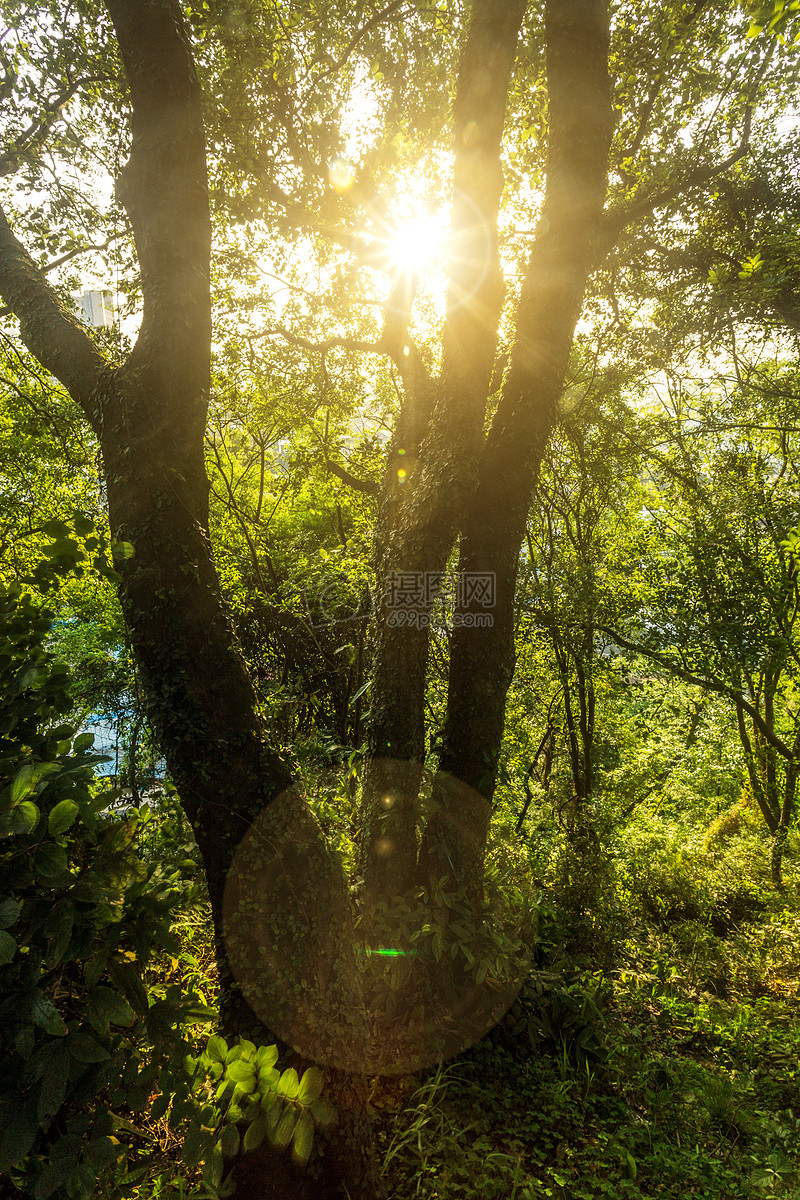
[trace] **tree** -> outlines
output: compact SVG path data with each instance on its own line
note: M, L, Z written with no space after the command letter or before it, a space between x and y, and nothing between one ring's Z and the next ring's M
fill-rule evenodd
M783 849L795 809L800 732L794 700L797 663L797 575L792 556L798 505L791 482L795 460L794 369L783 372L777 364L760 363L727 387L723 381L694 393L684 382L670 389L669 419L658 420L659 437L669 428L670 450L654 452L650 461L651 493L642 516L654 542L646 561L638 564L646 583L646 598L624 633L612 627L611 636L628 650L637 649L684 681L722 697L733 707L749 788L773 840L771 866L773 881L780 886Z
M627 226L725 171L746 149L748 120L731 135L721 122L691 155L678 148L666 168L654 169L652 121L661 119L660 138L674 140L676 124L705 112L708 90L689 90L670 111L668 80L688 43L692 53L740 36L733 12L709 14L705 6L663 5L638 43L636 14L620 8L615 17L616 61L632 66L656 39L658 67L644 101L624 75L616 83L626 106L613 154L618 183L609 197L609 152L614 126L609 69L609 13L601 0L546 0L543 18L522 1L475 0L463 31L453 107L454 182L449 293L438 371L429 368L408 334L414 281L397 280L374 349L394 362L404 389L386 462L376 538L378 613L364 810L362 933L367 945L376 907L451 877L481 915L482 864L514 655L514 601L518 559L534 480L554 421L588 277ZM378 1190L361 1085L325 1014L363 1011L354 953L354 916L344 879L280 757L266 744L253 685L233 642L209 542L209 486L202 457L211 377L210 224L202 97L178 0L107 0L105 6L122 60L130 109L131 154L116 183L135 239L144 305L140 333L130 353L108 352L76 322L3 215L0 219L0 289L27 347L78 403L101 445L112 535L134 551L121 565L120 597L159 738L203 857L218 942L225 1026L244 1030L253 1020L233 988L225 941L225 887L235 853L259 827L281 842L279 864L293 883L273 945L289 958L279 969L292 983L309 978L308 996L322 1005L315 1029L346 1067L330 1083L341 1102L339 1131L328 1141L325 1184L293 1181L294 1194L370 1196ZM509 307L508 368L497 383L498 330L505 309L496 230L503 189L502 144L509 117L513 66L522 28L546 50L547 135L538 151L545 192L519 296ZM424 619L401 626L388 620L397 572L429 580L441 575L458 536L460 579L494 581L492 622L478 624L485 596L462 594L450 649L447 715L431 812L417 848L417 798L425 745L424 706L429 637ZM13 130L5 165L29 164L57 126L60 107L79 93L84 115L103 93L119 106L105 20L91 3L47 10L55 27L93 40L86 52L99 69L75 78L59 40L42 35L61 86L30 129ZM269 112L265 137L284 158L287 144L307 167L315 149L301 140L279 53L271 82L256 81ZM338 31L345 63L358 45L399 20L399 4L390 4L348 35ZM265 184L290 226L307 227L307 217L270 176ZM752 105L746 84L726 90L725 116ZM5 88L29 87L30 75L7 64ZM288 935L290 917L305 929L302 949ZM91 131L75 143L84 155L97 134ZM759 51L740 52L741 75ZM19 223L37 229L25 212Z

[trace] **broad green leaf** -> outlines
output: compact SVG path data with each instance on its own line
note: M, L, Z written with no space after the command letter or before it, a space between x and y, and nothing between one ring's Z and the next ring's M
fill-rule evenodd
M241 1085L252 1082L255 1087L255 1069L254 1064L242 1060L238 1060L228 1064L226 1068L226 1077Z
M11 961L16 953L17 945L16 941L9 933L4 930L0 930L0 966L5 965Z
M66 849L60 845L52 843L43 843L37 849L35 857L35 866L37 871L44 876L52 876L66 870L68 863Z
M287 1099L292 1100L297 1099L299 1088L299 1079L295 1068L287 1068L281 1075L276 1088L278 1095Z
M212 1150L210 1155L206 1159L203 1170L203 1180L211 1189L217 1189L221 1181L224 1169L224 1161L220 1146L215 1146Z
M38 1129L38 1122L34 1108L29 1104L19 1104L5 1119L5 1125L0 1130L0 1156L7 1164L13 1164L24 1160L32 1148Z
M259 1071L258 1078L258 1086L261 1091L277 1092L278 1083L281 1077L281 1072L272 1066L263 1068Z
M49 537L55 539L68 538L71 532L69 525L62 521L54 519L46 522L42 527L42 531Z
M47 966L52 969L62 960L68 949L71 941L75 914L74 906L68 902L60 902L54 910L46 925L48 940L46 958Z
M256 1051L255 1060L259 1068L272 1067L277 1062L278 1056L278 1049L276 1045L270 1045L266 1046L259 1046Z
M206 1052L211 1060L220 1063L224 1063L228 1050L225 1039L218 1035L214 1035L209 1040L207 1045Z
M34 1193L35 1200L47 1200L65 1181L74 1169L77 1159L64 1157L53 1159L45 1165L36 1182Z
M38 824L40 817L40 811L36 804L28 800L24 800L11 811L10 818L11 831L19 835L24 835L33 831Z
M188 1167L193 1167L198 1165L204 1153L207 1135L203 1133L198 1124L194 1123L188 1129L184 1140L181 1158Z
M30 1017L32 1021L46 1032L54 1036L64 1036L67 1032L67 1027L53 1003L43 992L36 990L31 997Z
M111 1023L128 1027L135 1021L134 1013L128 1004L120 994L113 990L104 986L96 986L90 993L86 1011L89 1022L101 1033L108 1033Z
M229 1158L235 1157L239 1150L240 1142L240 1136L237 1128L235 1124L228 1124L224 1129L220 1141L220 1148L224 1157Z
M58 836L66 831L72 824L78 814L78 806L72 799L64 799L53 808L48 817L48 831L53 836Z
M80 513L76 513L73 518L73 525L76 533L84 537L92 533L95 527L93 520Z
M295 1110L291 1108L287 1108L283 1113L270 1139L277 1148L282 1149L288 1146L292 1138L297 1120L297 1114Z
M299 1165L305 1165L308 1161L312 1151L314 1139L314 1120L309 1112L304 1111L300 1113L292 1138L292 1158Z
M77 1062L86 1063L94 1063L110 1059L109 1051L88 1034L79 1030L69 1036L68 1047L72 1056Z
M151 1107L149 1116L155 1121L163 1117L166 1113L170 1103L171 1095L167 1092L162 1092L154 1101Z
M263 1115L259 1114L248 1126L245 1132L243 1140L243 1147L245 1151L255 1150L263 1141L267 1133L267 1123L266 1119Z
M57 1114L65 1098L69 1073L70 1057L67 1045L59 1042L48 1055L46 1068L42 1078L38 1100L37 1113L38 1120L42 1122L46 1118Z
M10 800L12 805L18 804L24 797L32 792L34 785L33 771L34 769L32 764L24 764L17 772L12 783L10 793Z
M297 1097L299 1103L305 1107L310 1106L321 1094L324 1081L324 1077L320 1068L315 1065L305 1070L299 1085Z
M115 986L123 995L135 1013L139 1015L146 1015L149 1010L148 994L142 981L137 963L112 958L108 965L109 974Z

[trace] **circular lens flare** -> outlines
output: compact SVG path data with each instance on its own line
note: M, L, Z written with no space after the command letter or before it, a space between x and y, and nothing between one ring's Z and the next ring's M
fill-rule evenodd
M340 194L347 192L352 186L355 180L355 169L352 163L342 156L336 156L328 165L328 179L333 190Z

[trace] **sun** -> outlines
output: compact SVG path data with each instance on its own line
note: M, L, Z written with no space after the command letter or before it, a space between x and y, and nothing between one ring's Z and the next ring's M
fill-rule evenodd
M388 251L391 267L396 271L406 271L421 274L440 269L443 263L447 245L448 232L446 220L442 214L421 214L399 221L388 239Z

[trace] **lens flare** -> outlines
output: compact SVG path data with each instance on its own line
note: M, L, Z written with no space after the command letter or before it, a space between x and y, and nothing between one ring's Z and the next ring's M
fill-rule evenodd
M448 232L446 222L442 214L422 214L401 222L391 236L389 243L389 256L393 269L420 272L434 268L441 263L444 257Z
M351 188L355 179L355 168L348 160L341 156L337 156L330 163L328 169L328 179L331 186L338 194L342 194Z

